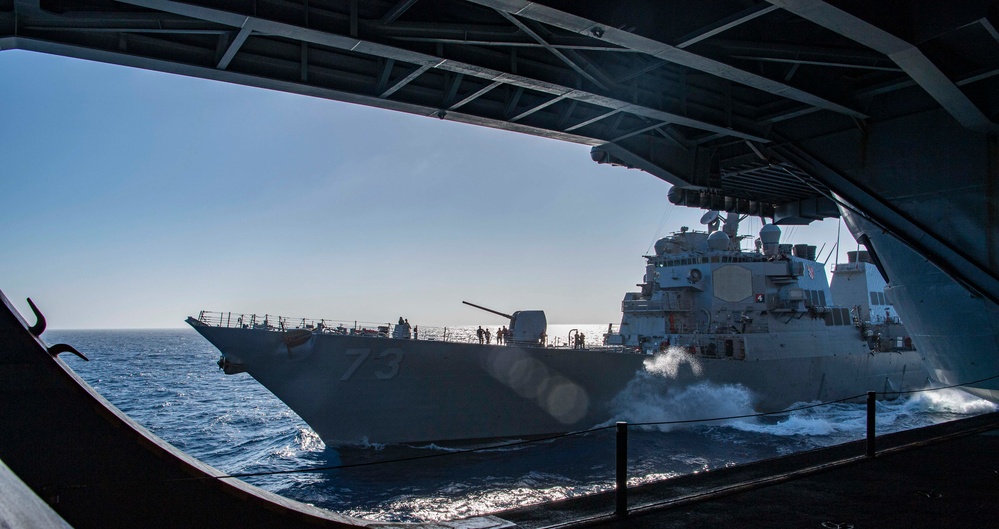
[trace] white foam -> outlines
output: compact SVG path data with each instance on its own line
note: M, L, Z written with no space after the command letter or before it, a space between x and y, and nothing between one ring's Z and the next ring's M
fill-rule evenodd
M794 411L774 422L767 420L746 420L734 421L728 425L742 431L760 433L782 437L800 436L814 438L825 438L824 440L814 439L821 444L836 443L861 438L866 434L866 406L862 404L848 404L840 403ZM877 401L875 409L875 420L877 432L881 434L921 427L960 416L969 416L996 411L999 407L995 404L956 389L944 389L917 393L909 398L901 398L890 401ZM808 403L799 403L787 409L792 409Z
M670 347L667 351L657 354L650 359L646 359L644 363L646 371L672 379L677 379L681 365L688 364L695 376L701 376L703 372L703 368L700 361L695 357L687 353L681 347Z
M381 451L385 449L386 445L387 444L372 442L365 436L358 440L338 445L338 447L348 448L371 449L377 451Z
M611 407L616 420L639 423L684 421L739 416L753 413L751 393L742 385L724 385L707 382L700 382L687 386L678 386L668 375L673 366L678 366L672 360L666 359L657 365L665 369L665 377L658 371L640 372L612 402ZM661 431L669 431L678 425L663 424L651 426Z
M825 406L792 412L775 423L765 423L755 419L734 421L728 425L740 431L759 433L782 437L798 436L815 437L820 437L844 434L850 436L864 432L866 428L866 410L854 405L845 407L841 406Z
M296 442L298 449L304 452L321 452L325 450L326 446L318 434L309 428L300 428L296 436Z
M425 450L457 453L472 451L481 453L496 452L512 452L530 448L538 444L548 444L559 441L557 436L549 439L542 439L530 440L514 438L488 441L484 441L480 443L462 443L452 446L440 445L436 443L423 444L419 445L403 445L409 448L416 450Z
M957 389L952 388L916 393L910 400L914 406L919 406L921 411L942 412L953 413L961 415L974 415L999 411L999 405Z

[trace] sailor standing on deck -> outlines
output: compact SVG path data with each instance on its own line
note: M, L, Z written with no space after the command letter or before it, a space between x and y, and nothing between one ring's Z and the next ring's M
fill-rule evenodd
M484 331L480 325L477 330L477 334L478 340L480 344L484 343Z

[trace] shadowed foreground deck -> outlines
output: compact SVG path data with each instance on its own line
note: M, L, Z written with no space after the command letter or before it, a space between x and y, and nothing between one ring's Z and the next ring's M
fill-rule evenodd
M529 529L545 527L718 528L735 522L744 527L877 528L990 527L999 516L999 412L877 438L878 456L865 458L865 443L858 442L731 468L677 478L629 490L630 515L624 519L614 516L613 492L496 514Z

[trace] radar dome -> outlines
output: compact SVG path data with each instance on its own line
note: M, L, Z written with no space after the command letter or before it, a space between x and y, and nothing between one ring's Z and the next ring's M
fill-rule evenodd
M761 240L764 255L768 256L772 256L777 254L779 250L779 243L781 232L780 228L773 224L767 224L762 227L760 231L760 242Z
M670 242L668 238L662 238L655 242L654 248L656 256L662 256L670 245Z
M730 239L728 235L721 231L717 231L710 234L707 239L709 249L714 250L725 250L729 248Z
M759 235L763 244L775 244L779 243L781 232L780 228L773 224L766 224L761 229Z

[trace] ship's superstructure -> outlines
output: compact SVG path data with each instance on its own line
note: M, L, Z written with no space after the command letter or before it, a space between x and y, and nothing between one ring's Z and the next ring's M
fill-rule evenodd
M869 251L847 251L848 263L836 263L830 287L836 294L837 303L849 307L856 326L872 351L913 350L913 341L906 327L902 325L893 301L888 297L888 285L881 273L871 259Z
M756 251L743 251L740 244L748 237L737 235L738 217L730 213L722 230L715 229L718 219L706 216L710 232L691 231L685 228L656 242L654 255L646 257L647 265L640 291L626 294L622 307L622 321L619 331L605 335L606 344L632 346L651 353L678 344L695 355L744 359L749 348L759 355L779 332L779 341L791 336L820 336L824 339L834 338L840 346L857 343L858 332L872 353L913 349L896 314L884 295L885 283L874 267L856 261L856 251L850 263L837 266L832 285L827 281L824 266L815 261L815 246L780 244L780 228L769 223L761 229ZM811 351L820 352L830 348L824 345Z

